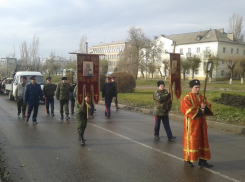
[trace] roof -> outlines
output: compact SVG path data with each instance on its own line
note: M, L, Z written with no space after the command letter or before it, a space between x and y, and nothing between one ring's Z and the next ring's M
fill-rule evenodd
M167 38L176 42L176 45L185 44L199 43L212 42L225 42L239 44L245 44L244 42L235 38L233 40L229 38L227 33L223 32L223 29L209 29L211 30L207 30L189 33L177 34L173 35L169 35L165 36Z
M43 75L39 72L33 71L20 71L16 72L17 77L19 75L34 75L41 76Z
M124 44L128 41L124 40L119 40L121 41L115 41L104 43L102 43L97 45L91 46L93 47L97 47L106 46L120 44Z

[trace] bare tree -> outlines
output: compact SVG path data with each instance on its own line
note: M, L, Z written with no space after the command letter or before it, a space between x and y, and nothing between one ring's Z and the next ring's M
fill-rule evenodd
M233 76L233 71L236 65L239 61L239 57L237 56L227 56L226 55L225 60L227 64L229 70L230 69L231 74L230 75L230 84L232 84Z
M87 35L84 34L81 38L80 40L78 52L81 53L86 53L86 47L87 39Z
M148 66L149 70L149 75L150 73L153 79L153 74L154 74L157 68L156 64L152 62L151 63L150 62Z
M131 27L128 32L128 41L127 39L128 44L125 48L124 52L121 54L124 54L120 56L121 58L119 62L119 69L123 70L124 69L135 76L136 80L138 76L138 70L142 68L144 69L145 65L144 65L147 61L147 59L151 57L151 59L152 59L158 55L159 55L159 51L161 51L161 47L156 40L152 40L146 36L142 29L141 28Z
M76 68L76 61L71 61L73 62L70 62L65 65L65 69L72 69L76 70L77 66Z
M40 60L37 56L39 48L39 38L35 35L34 35L32 43L31 42L30 46L28 50L27 42L25 41L24 40L20 46L20 54L23 66L32 66L33 68L33 70L38 70L40 67Z
M229 20L229 33L233 33L235 37L236 38L243 41L244 39L244 34L242 32L242 28L243 28L242 24L243 20L243 16L238 14L234 13Z
M181 69L183 76L184 80L186 79L187 69L188 71L191 67L191 65L190 62L186 59L188 58L181 58Z
M199 67L201 62L201 58L197 55L192 56L194 57L188 57L186 58L187 60L190 64L190 68L192 71L192 79L194 79L195 72L197 71Z
M22 65L25 66L30 66L30 58L29 51L27 47L27 42L25 41L23 41L20 46L20 54L22 62Z
M106 59L102 59L101 61L100 59L100 66L99 64L100 68L100 73L106 74L108 71L108 61Z

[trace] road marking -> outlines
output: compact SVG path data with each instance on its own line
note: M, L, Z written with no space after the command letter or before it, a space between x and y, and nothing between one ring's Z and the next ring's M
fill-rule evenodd
M132 142L136 143L140 145L153 150L163 154L179 160L182 161L183 161L185 160L181 158L171 154L158 149L147 145L137 141L129 138L120 134L114 132L101 127L94 124L88 122L88 124L92 125L92 126L96 127L113 134L128 140ZM219 176L232 181L235 182L242 182L240 181L223 174L207 168L203 168L203 169L212 173ZM76 119L76 117L74 116L70 116L72 117ZM59 112L60 111L54 110L55 112ZM44 106L43 106L43 107L47 108ZM196 166L195 164L194 166Z
M181 158L171 154L158 149L147 145L140 142L134 140L122 135L106 129L91 123L87 123L93 126L101 129L118 136L128 140L132 142L136 143L140 145L153 150L163 154L179 160L182 161L183 161L185 160ZM221 173L211 170L212 169L202 168L205 170L224 178L235 182L242 182L240 181L235 179Z

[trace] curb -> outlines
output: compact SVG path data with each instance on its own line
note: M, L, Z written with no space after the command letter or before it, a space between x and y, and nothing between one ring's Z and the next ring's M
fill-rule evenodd
M222 130L227 131L238 134L245 134L245 126L240 126L229 124L219 122L208 120L207 121L207 125L208 127ZM153 110L137 107L124 105L120 104L118 104L119 107L124 110L128 110L136 112L145 114L149 114L153 115ZM176 121L183 122L184 118L182 115L174 114L169 113L169 119ZM99 105L104 105L104 101L99 101ZM111 106L115 107L115 104L113 103L112 102Z

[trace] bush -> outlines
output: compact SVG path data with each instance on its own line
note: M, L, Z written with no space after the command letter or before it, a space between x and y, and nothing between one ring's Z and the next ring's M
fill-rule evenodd
M115 72L111 74L110 73L110 77L116 77L115 80L115 81L117 84L117 92L120 93L130 93L134 92L136 85L136 80L134 76L133 75L126 72L116 71L118 72Z
M106 79L106 75L101 73L100 74L100 90L101 92Z

